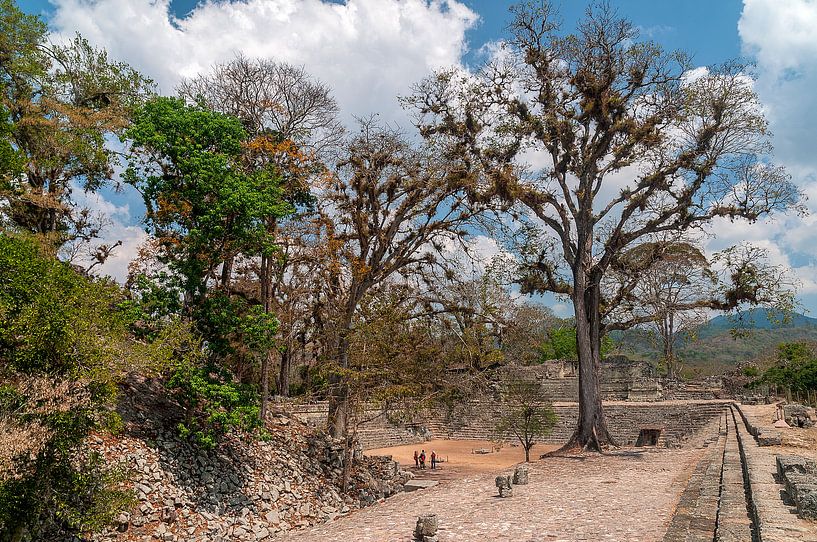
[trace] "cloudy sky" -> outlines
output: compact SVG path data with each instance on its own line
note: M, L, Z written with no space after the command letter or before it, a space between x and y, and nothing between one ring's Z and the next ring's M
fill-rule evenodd
M347 120L374 112L393 122L409 124L395 99L434 68L453 65L476 66L501 36L509 19L506 0L219 0L18 0L25 11L43 15L58 36L79 32L95 44L106 48L113 57L127 61L158 82L162 92L170 94L180 79L206 70L212 63L232 58L237 52L304 65L308 71L333 87ZM813 317L817 312L817 130L817 0L610 0L617 9L640 27L642 34L672 49L681 48L691 53L696 64L703 66L742 56L756 61L757 89L773 131L777 157L809 197L807 217L785 216L754 225L724 222L715 225L708 248L713 251L746 239L769 249L774 261L791 267L801 283L800 300ZM108 212L114 222L108 236L125 241L125 246L106 271L121 277L143 233L139 224L142 208L136 195L107 193L92 203ZM582 15L584 1L564 0L559 12L568 29Z

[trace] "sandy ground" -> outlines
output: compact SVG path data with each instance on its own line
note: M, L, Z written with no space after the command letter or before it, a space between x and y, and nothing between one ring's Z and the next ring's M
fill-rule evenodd
M780 433L783 445L779 447L780 453L804 456L817 460L817 425L810 428L773 428L776 417L776 405L744 405L740 407L754 425L772 431L776 431Z
M506 443L497 451L486 454L477 454L472 451L480 449L496 450L496 442L477 440L432 440L421 444L409 445L367 450L366 455L390 455L403 466L407 467L421 478L448 480L476 474L500 471L524 461L524 448ZM427 458L425 471L418 471L414 466L413 454L415 450L419 452L425 449ZM535 445L530 452L531 460L537 460L541 454L556 449L558 446ZM430 454L433 449L442 460L438 471L430 471Z
M498 498L493 473L480 473L445 482L428 489L395 495L384 502L358 511L329 523L296 533L282 533L273 540L292 542L409 542L418 515L433 513L438 515L440 525L439 540L449 542L657 542L663 538L681 494L696 464L706 449L686 448L678 450L645 451L630 449L604 455L593 454L565 457L551 457L530 463L530 484L514 487L514 497L504 499ZM497 455L481 456L473 468L486 468L488 461L508 464ZM467 457L473 442L453 442L466 453L455 457ZM504 450L509 462L518 457L519 448Z

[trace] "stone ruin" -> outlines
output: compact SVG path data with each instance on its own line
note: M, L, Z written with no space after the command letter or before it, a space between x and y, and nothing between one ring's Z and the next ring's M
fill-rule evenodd
M510 475L501 475L496 477L495 484L499 491L499 497L504 498L510 497L513 495L512 484Z
M794 404L787 404L782 407L782 417L789 426L794 427L806 428L814 426L814 422L811 417L808 408L800 404L792 403Z
M817 463L812 460L797 456L785 455L776 455L777 474L785 486L786 492L797 509L798 516L805 519L817 520Z
M527 465L520 465L515 468L513 479L513 485L528 485L528 477L529 473Z
M499 497L504 498L513 496L513 485L528 485L529 471L527 465L520 465L515 468L513 475L500 475L495 478L495 484L499 492Z
M427 515L419 516L413 534L413 542L438 542L437 532L438 528L438 519L436 514L429 514Z
M601 390L604 400L633 401L658 401L664 398L662 383L654 367L646 362L631 360L624 356L614 356L604 359L600 379ZM514 366L506 369L518 373L522 378L539 381L543 395L551 401L576 401L578 397L578 362L574 360L548 360L539 365L531 366Z

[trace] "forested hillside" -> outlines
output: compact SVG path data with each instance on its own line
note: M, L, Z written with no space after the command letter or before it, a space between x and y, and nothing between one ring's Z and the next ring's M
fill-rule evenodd
M741 320L728 316L720 316L713 318L696 330L694 334L679 336L675 342L676 354L681 361L687 376L719 374L733 370L738 364L759 360L771 361L775 355L778 347L781 343L805 341L817 343L817 320L798 313L793 313L786 317L779 313L768 314L763 310L751 310ZM635 358L654 362L660 359L660 350L653 339L643 332L633 330L617 335L620 349Z

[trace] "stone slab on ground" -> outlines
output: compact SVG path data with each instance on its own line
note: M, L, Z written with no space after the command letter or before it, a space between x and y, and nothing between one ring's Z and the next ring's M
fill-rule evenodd
M412 479L407 482L404 486L404 492L412 492L418 490L427 489L438 485L438 482L436 480Z
M438 537L441 542L536 541L629 541L654 542L662 539L680 496L696 464L707 449L691 447L675 450L647 451L627 449L605 455L590 454L581 456L551 457L530 464L528 485L514 487L514 497L505 499L497 497L494 472L446 482L425 491L399 494L378 505L336 520L331 523L277 539L292 542L325 542L336 541L375 542L409 540L418 516L431 513L437 514L439 519Z

